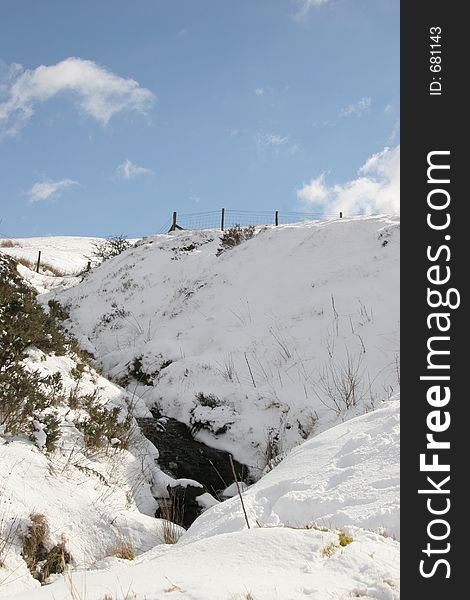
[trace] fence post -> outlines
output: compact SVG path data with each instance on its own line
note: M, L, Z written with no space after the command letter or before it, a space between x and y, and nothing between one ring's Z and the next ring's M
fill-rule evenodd
M36 272L39 273L41 260L41 252L39 249L37 263L36 268Z
M339 216L341 218L343 218L343 213L344 212L340 211Z
M278 226L279 222L279 212L277 209L275 212L275 225Z
M169 232L175 231L177 226L177 212L173 212L172 219L172 224L169 230Z
M225 213L225 208L222 208L221 213L221 231L224 231L224 227Z

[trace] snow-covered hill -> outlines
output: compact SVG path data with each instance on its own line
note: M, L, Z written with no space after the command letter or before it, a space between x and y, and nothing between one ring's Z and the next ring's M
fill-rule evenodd
M29 347L24 364L41 377L60 372L64 389L50 409L60 420L60 435L54 451L46 451L44 440L46 411L33 415L34 436L4 434L0 425L0 597L37 600L128 598L154 600L168 597L201 600L336 599L399 600L399 530L398 507L399 410L396 392L399 386L399 219L380 216L257 228L253 238L220 253L220 231L178 232L148 238L79 278L57 278L18 266L18 272L35 286L47 311L50 299L58 300L69 316L63 323L103 370L100 375L73 353L64 356ZM132 419L132 435L126 449L112 436L102 449L87 448L82 423L92 405L79 400L81 395L92 395L96 389L100 406L150 417L150 407L191 426L197 438L209 445L227 450L249 467L256 482L242 493L249 529L238 496L213 506L201 515L175 545L166 543L162 522L151 515L171 478L158 468L158 449L144 439ZM43 588L30 574L21 553L34 514L44 515L50 527L50 545L64 539L72 558L70 574L51 577ZM63 268L86 248L79 241L73 251L62 238L48 238L48 259ZM133 561L117 558L119 546L132 548ZM1 248L13 254L21 247Z
M48 237L38 237L6 239L7 238L0 239L0 250L16 259L25 259L36 265L38 257L38 252L41 251L41 260L44 264L49 265L67 275L71 275L83 270L87 265L89 258L93 252L94 244L103 240L103 238L64 236L52 236Z
M264 469L265 456L285 452L306 438L339 422L377 407L397 390L399 378L399 221L394 217L368 217L262 228L251 239L217 256L220 240L220 231L181 232L144 239L140 244L92 271L80 285L55 295L71 312L70 326L85 348L97 357L105 372L144 398L147 407L157 403L162 413L194 426L201 440L232 452L243 463ZM135 378L150 385L136 390Z
M86 589L86 600L97 600L125 597L152 600L166 598L204 600L254 599L258 600L316 598L321 600L355 598L366 600L399 600L399 544L390 534L397 534L398 478L398 402L389 402L386 407L338 426L299 446L279 465L243 495L252 529L246 527L238 497L210 509L200 517L174 547L160 545L142 555L132 565L116 559L106 559L86 573L74 573L68 581L62 579L36 592L17 596L17 600L69 600L71 591ZM367 528L380 525L382 534L372 532Z

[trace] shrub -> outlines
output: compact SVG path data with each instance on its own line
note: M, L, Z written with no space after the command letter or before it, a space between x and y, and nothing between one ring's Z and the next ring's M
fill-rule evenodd
M58 301L54 299L50 299L48 302L49 311L49 315L58 323L68 320L70 317L69 307L63 306Z
M1 343L0 358L0 370L4 370L12 363L24 357L26 349L30 346L34 346L46 352L55 352L62 356L65 352L66 338L59 328L54 316L45 312L41 306L36 302L35 293L18 274L15 267L15 262L5 256L0 256L0 339Z
M41 574L42 576L40 580L43 581L48 578L52 574L59 574L64 572L66 565L70 563L72 559L71 554L66 549L64 536L62 536L61 541L50 549L47 554L45 562L41 567Z
M347 535L345 532L342 531L338 533L339 543L341 547L345 547L353 542L353 538L352 537Z
M5 432L12 434L24 433L34 440L38 429L34 424L39 422L46 436L45 449L50 452L54 450L60 437L60 421L55 414L54 407L63 399L62 386L57 385L61 374L56 374L42 377L36 372L29 372L19 363L13 363L6 372L0 370L0 423L4 428Z
M237 224L230 228L225 231L220 239L221 245L216 254L218 256L225 251L230 249L253 237L255 232L255 227L250 225L250 226L243 228Z
M122 233L118 235L109 237L104 240L98 241L93 244L92 259L99 264L113 257L117 256L127 249L131 247L130 243Z
M321 393L315 390L317 396L324 406L332 410L339 416L343 411L357 406L370 392L364 380L364 371L362 368L362 354L355 359L348 352L347 357L345 362L334 362L332 359L325 368L320 376L318 387Z
M92 393L78 399L79 405L86 413L86 417L76 422L75 426L83 433L85 446L89 450L96 450L104 448L110 445L114 448L119 449L127 449L130 443L132 418L129 414L123 419L121 419L121 409L118 407L108 408L100 402L98 391Z
M34 577L39 563L46 559L47 552L46 545L49 534L49 527L46 518L43 514L35 513L29 515L30 522L27 531L22 537L22 555L30 571Z
M129 371L129 375L134 378L140 383L147 386L154 386L154 378L158 375L158 371L152 373L148 373L143 370L143 355L134 358L131 366Z
M43 514L35 513L29 515L30 522L27 531L22 537L22 556L26 563L29 570L34 578L42 582L46 580L51 574L63 572L67 564L71 562L72 557L65 547L65 539L62 535L60 542L49 549L47 547L49 544L49 527L46 518Z
M45 449L46 447L47 452L53 452L56 448L61 436L61 428L60 430L61 421L56 414L47 414L42 420L42 422L46 436Z
M202 392L198 392L195 396L198 403L202 406L211 408L215 408L221 406L221 402L219 398L215 394L211 393L206 395Z

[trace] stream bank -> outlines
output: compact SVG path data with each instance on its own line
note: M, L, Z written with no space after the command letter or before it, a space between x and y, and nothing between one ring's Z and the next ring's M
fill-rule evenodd
M162 471L176 480L192 480L199 483L203 487L197 487L190 485L172 487L168 485L170 500L173 504L172 519L185 527L189 526L201 512L201 507L196 498L207 492L218 500L223 500L222 492L235 482L229 452L212 448L194 439L187 425L176 420L162 415L157 410L152 410L153 418L141 418L137 420L144 436L155 445L159 453L158 464ZM237 481L247 483L251 483L248 467L232 459ZM157 517L165 516L160 508L156 513Z

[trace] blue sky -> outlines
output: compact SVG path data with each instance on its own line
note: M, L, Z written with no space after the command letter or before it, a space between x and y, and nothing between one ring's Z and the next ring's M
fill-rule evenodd
M399 0L82 0L68 3L61 0L17 0L0 3L0 237L51 235L145 235L159 230L174 210L185 213L227 209L330 212L344 206L348 212L395 209L399 163Z

